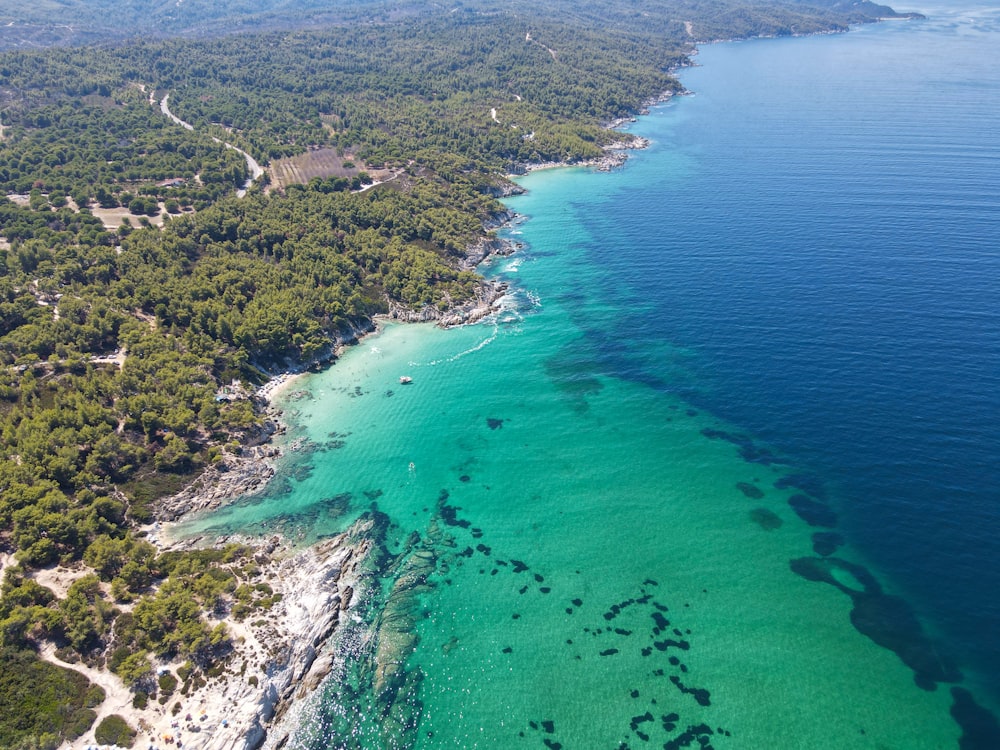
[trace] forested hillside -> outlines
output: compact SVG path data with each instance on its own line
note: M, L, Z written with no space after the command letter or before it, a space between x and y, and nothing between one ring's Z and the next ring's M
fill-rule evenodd
M769 3L756 0L683 0L637 4L619 0L597 3L575 3L570 0L550 0L543 4L514 0L505 3L464 0L444 5L424 0L188 0L179 3L149 0L42 0L30 4L16 0L0 0L0 48L26 48L140 38L201 37L275 29L323 28L395 23L448 14L453 10L496 12L605 24L618 15L639 16L645 13L660 20L667 17L694 23L700 40L740 36L808 33L897 15L889 7L864 0L778 0Z
M87 730L104 695L79 683L81 677L39 661L36 652L49 643L62 658L112 670L145 702L164 689L153 676L153 659L183 659L185 684L225 670L228 634L201 616L207 608L266 608L267 601L245 594L254 566L241 549L164 555L142 538L159 500L255 438L262 418L254 401L222 390L235 380L251 386L292 363L307 363L327 352L332 339L393 308L440 314L482 293L482 279L462 267L468 249L488 235L483 226L501 209L494 197L509 186L502 175L528 162L592 160L621 136L603 125L638 111L650 97L680 90L672 75L697 39L835 30L889 12L866 3L841 9L831 3L644 2L457 3L447 14L431 4L187 2L175 4L84 2L0 3L11 29L41 28L61 13L85 36L116 39L118 29L188 32L200 38L154 38L94 46L23 48L0 54L0 553L4 566L0 616L0 747L50 748ZM354 177L316 177L272 191L266 175L242 198L236 193L249 174L246 160L226 143L242 148L263 164L322 148ZM54 566L70 568L76 581L58 596L35 579ZM211 31L232 31L234 16L269 29L202 40ZM192 128L179 126L160 110L168 93L171 111ZM366 170L383 174L385 182L374 186ZM101 25L115 9L115 30Z

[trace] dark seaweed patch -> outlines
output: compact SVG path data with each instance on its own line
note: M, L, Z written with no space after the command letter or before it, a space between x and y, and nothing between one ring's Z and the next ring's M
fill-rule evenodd
M747 436L715 429L707 428L700 431L706 438L714 440L723 440L731 443L737 447L740 455L746 462L769 465L785 462L773 455L768 449L759 447Z
M343 514L348 511L352 497L352 493L341 493L333 497L324 499L321 503L328 514L335 517Z
M784 522L778 515L766 508L754 508L749 513L750 519L762 529L766 531L771 531L780 528Z
M449 506L446 502L448 495L447 490L442 490L438 505L440 517L446 525L464 528L469 528L472 524L467 520L458 518L457 513L462 508L455 506Z
M764 497L763 491L754 484L746 482L738 482L736 486L745 496L751 499L758 500Z
M512 559L510 562L513 567L513 573L520 573L529 569L525 563L521 561Z
M831 528L837 525L837 514L827 505L800 493L789 497L788 503L800 518L810 526Z
M459 477L459 481L465 483L467 483L471 481L471 477L468 475L464 474Z
M648 645L637 644L643 657L654 657L648 674L654 677L669 677L674 687L683 694L691 696L698 705L707 706L711 704L709 691L705 688L689 686L683 682L681 676L690 670L674 653L692 650L691 644L682 634L681 628L672 629L676 638L662 637L662 633L672 624L665 614L670 609L642 590L642 597L624 599L608 606L604 611L599 610L604 621L621 620L613 626L609 624L602 627L583 627L583 632L589 633L603 645L607 644L607 636L630 636L637 633L643 639L649 634ZM636 737L643 742L673 742L675 747L686 747L693 744L697 748L711 747L709 739L714 732L705 725L689 726L688 731L678 736L673 736L679 726L683 727L679 714L666 714L657 719L648 711L642 715L633 717L629 727ZM643 696L654 711L658 700L663 701L666 696L653 694L643 691ZM599 645L596 650L602 657L620 654L619 648L607 648L601 652ZM640 689L629 689L629 695L634 699L640 698ZM643 585L658 585L648 578ZM628 742L622 741L621 747L629 748ZM574 600L574 604L583 604L581 600ZM666 667L668 659L672 667ZM625 649L626 653L636 653Z
M844 544L844 538L839 534L835 532L817 532L812 535L813 549L817 555L825 556L829 556L835 553L838 548Z
M491 430L496 430L502 428L505 420L503 419L487 418L487 424Z
M826 501L827 495L826 490L822 483L821 479L815 475L803 473L797 473L784 476L775 481L774 486L778 489L795 488L813 497L822 501Z
M1000 747L1000 724L995 716L989 711L976 703L971 693L960 687L953 687L951 691L954 702L951 708L951 715L963 730L959 742L959 750L994 750Z
M672 740L663 745L664 750L677 750L690 746L695 742L704 750L713 750L709 740L714 731L704 723L699 725L690 726L683 732Z
M916 684L924 689L933 690L937 682L958 682L962 675L949 658L924 634L921 624L908 604L899 597L885 594L877 581L865 567L834 557L799 558L789 562L793 572L808 580L833 585L851 598L853 606L849 617L854 627L877 644L896 653L903 662L914 671ZM844 579L853 579L857 586L848 585Z
M578 598L574 598L571 603L576 607L581 607L583 603L583 601L582 600Z
M554 723L552 720L544 720L541 722L541 726L544 731L549 734L553 734L555 730Z
M708 690L701 688L691 688L684 685L678 676L674 675L668 679L683 693L692 695L698 704L705 707L710 706L710 694Z
M476 545L476 550L482 553L483 555L488 556L491 554L491 548L481 543Z
M633 716L630 723L630 727L634 732L641 724L655 721L653 716L648 710L645 714L638 716Z
M670 625L670 622L658 611L656 611L650 614L655 624L654 630L653 631L654 635L658 635Z
M549 587L540 587L539 590L542 594L547 594L551 592L551 588Z

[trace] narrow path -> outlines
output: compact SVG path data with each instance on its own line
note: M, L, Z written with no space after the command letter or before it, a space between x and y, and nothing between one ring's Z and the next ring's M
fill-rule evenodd
M223 141L215 136L211 136L213 141L239 153L246 161L250 176L241 189L237 191L237 197L243 197L257 179L263 175L264 170L256 160L249 154L235 145ZM193 125L184 121L172 113L169 109L169 93L166 93L160 103L161 112L178 125L190 131L194 131Z
M541 47L546 50L554 61L558 61L557 51L536 40L532 37L530 32L526 32L525 41L535 44Z
M105 692L105 699L100 706L95 708L97 716L92 727L79 741L85 742L92 741L94 730L102 719L112 714L126 715L132 712L132 706L133 694L117 677L109 672L93 669L81 663L69 663L59 658L55 653L55 646L50 643L42 647L39 655L44 660L70 670L83 674L91 683L99 685Z

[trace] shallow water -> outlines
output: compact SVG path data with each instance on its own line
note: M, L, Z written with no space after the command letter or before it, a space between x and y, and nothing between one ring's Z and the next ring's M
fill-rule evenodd
M388 547L402 557L373 571L361 608L366 622L344 635L345 655L291 744L300 748L713 746L719 748L957 748L962 729L952 716L954 683L996 711L998 652L1000 389L998 119L998 11L928 10L930 21L869 26L844 35L711 46L681 78L697 94L660 107L633 127L653 144L614 174L560 168L524 177L529 193L509 203L523 218L506 232L526 247L483 271L511 282L512 294L494 321L447 332L423 325L393 325L346 353L333 368L299 382L283 400L293 445L270 492L188 524L187 530L282 532L304 541L340 531L365 511L386 514ZM402 663L393 680L382 680L370 662L378 644ZM985 728L963 747L994 747Z

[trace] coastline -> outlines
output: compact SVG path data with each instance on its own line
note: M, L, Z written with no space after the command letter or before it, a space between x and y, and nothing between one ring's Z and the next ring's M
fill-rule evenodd
M348 616L361 568L374 543L364 536L370 521L363 518L345 533L301 550L279 536L266 538L179 539L171 532L185 516L222 507L242 496L263 491L275 474L275 463L284 453L274 440L287 432L278 403L313 368L331 366L346 347L360 344L367 335L379 332L381 321L434 322L445 328L477 323L497 310L508 286L484 279L473 299L442 311L432 307L416 310L395 308L331 341L330 348L313 362L292 366L270 378L250 395L264 418L261 429L235 453L228 451L181 491L158 502L153 523L142 527L146 539L163 551L217 546L234 541L249 547L261 567L260 581L270 587L281 602L262 620L239 622L230 612L209 622L226 625L233 643L233 663L243 660L237 677L222 675L182 697L136 709L126 697L132 694L112 672L62 664L86 674L92 681L107 685L108 695L92 728L79 739L60 745L71 750L105 747L97 744L93 732L102 717L118 713L138 732L134 746L160 750L167 746L206 750L252 749L282 746L292 728L285 719L319 686L332 667L331 654L324 650L344 616ZM492 233L518 218L512 211L502 211L484 225L487 234L469 248L459 266L471 271L489 258L514 254L519 246ZM623 166L631 151L647 148L649 141L633 136L604 145L602 157L580 162L529 164L508 179L541 169L579 167L610 171ZM673 91L647 100L637 115L647 114L649 107L671 99ZM636 120L627 116L604 125L610 131ZM157 669L175 672L183 665L163 663ZM513 183L502 188L503 195L516 193L519 189ZM45 655L52 663L61 663L53 652Z
M369 548L351 541L345 533L302 550L293 550L290 541L277 537L240 541L255 549L253 556L261 558L262 580L273 587L283 600L266 618L273 621L261 626L242 623L231 617L213 618L210 623L226 623L238 652L245 657L245 671L226 673L184 698L181 713L172 715L174 702L137 710L109 695L99 714L120 713L133 727L143 727L135 747L160 747L164 736L171 736L181 747L202 748L280 746L282 740L268 734L287 711L318 685L330 667L323 650L353 602L353 581ZM192 513L222 507L242 495L263 491L275 474L275 462L284 454L277 438L287 432L278 403L300 383L306 369L293 368L278 374L256 389L251 396L264 420L262 429L234 453L226 451L218 464L212 465L179 493L160 501L156 523L146 528L147 538L163 550L222 543L205 537L187 543L170 537L175 524ZM393 308L386 316L375 316L370 327L355 333L353 340L332 342L329 353L311 364L329 367L343 349L380 330L381 318L409 322L432 321L445 328L478 322L490 314L506 291L506 286L484 280L474 301L442 311ZM553 162L522 165L512 178L538 170L573 167L610 171L624 166L630 151L648 148L649 141L632 136L627 140L606 144L602 156L578 162ZM470 248L462 267L474 268L488 258L516 253L517 244L487 236ZM647 114L647 108L671 99L673 91L650 100L637 114ZM626 116L604 126L612 131L636 120ZM81 738L62 746L90 748L94 744ZM514 221L515 215L509 211L492 229ZM119 679L108 671L89 670L110 681ZM181 719L197 700L192 720ZM44 654L48 660L60 663L51 649ZM248 662L261 664L253 674ZM85 672L79 664L67 667ZM251 687L249 678L260 677ZM93 728L85 737L93 739Z
M232 662L238 670L241 656L245 667L237 674L223 675L183 699L183 708L174 716L173 708L180 700L141 710L120 706L117 711L134 727L142 729L134 746L163 749L166 735L185 747L215 750L242 748L279 747L288 739L289 721L300 704L318 687L331 668L330 639L349 612L360 569L373 544L352 542L348 532L297 552L280 537L239 541L252 547L262 562L261 581L271 586L282 601L268 614L264 625L242 623L229 616L210 622L227 624L238 655ZM301 365L279 373L257 388L252 396L265 417L263 430L237 454L226 452L220 464L208 469L180 493L161 501L150 540L169 549L218 544L218 540L200 539L185 541L171 539L170 529L187 514L218 508L245 494L262 491L275 473L274 462L283 454L274 439L287 431L276 404L299 383L309 368ZM368 334L378 332L380 321L435 322L443 328L475 323L492 313L507 287L484 280L474 301L442 312L433 307L422 310L391 309L387 315L373 317L370 325L332 342L328 353L309 365L330 366L346 346L361 343ZM574 167L610 171L624 166L630 151L648 148L649 141L632 135L604 146L601 157L577 162L552 162L521 165L508 179L539 170ZM509 255L517 251L517 244L488 234L468 249L461 267L473 269L489 257ZM647 115L650 107L668 102L676 92L667 92L647 100L636 115ZM485 226L487 230L503 227L517 218L507 210ZM62 746L74 748L95 747L92 728L83 738ZM624 117L604 125L610 132L635 121L635 117ZM181 720L190 712L193 721ZM117 680L109 671L102 675Z
M180 698L136 708L131 704L131 693L113 673L61 662L51 648L44 655L49 661L84 673L93 682L106 686L107 697L93 726L83 737L60 746L72 750L105 747L97 744L93 732L102 717L118 713L138 732L134 746L162 749L167 746L207 750L223 750L280 747L294 727L288 717L320 685L333 666L328 642L350 611L361 570L373 547L370 519L362 518L344 533L302 549L282 537L177 538L172 532L185 517L224 506L242 496L263 491L275 474L275 463L285 452L274 440L287 432L279 402L316 366L331 366L346 347L359 344L369 335L379 332L383 320L434 321L443 328L476 323L496 310L507 286L485 281L474 300L442 312L435 310L408 316L401 310L391 311L333 341L328 351L309 366L296 366L275 375L249 395L264 416L262 428L236 453L229 451L181 491L158 502L155 522L142 527L146 539L163 551L222 546L233 541L248 547L261 568L260 585L268 585L279 602L263 619L236 620L230 609L224 616L209 618L210 625L225 624L234 645L229 667L239 670L238 677L222 676ZM471 269L493 256L515 253L515 244L488 236L470 248L465 263ZM486 228L497 229L516 218L506 211ZM176 673L182 663L159 663L156 670Z

